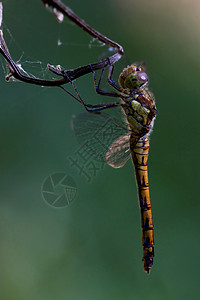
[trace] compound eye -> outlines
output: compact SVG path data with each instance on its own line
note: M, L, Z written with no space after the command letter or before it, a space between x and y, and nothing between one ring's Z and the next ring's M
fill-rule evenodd
M148 76L145 72L141 71L137 73L137 80L143 83L144 83L148 81Z

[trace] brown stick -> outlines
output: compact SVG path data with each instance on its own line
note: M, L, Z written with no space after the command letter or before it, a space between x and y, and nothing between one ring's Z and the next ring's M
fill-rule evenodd
M27 76L22 73L17 65L12 58L9 52L8 48L4 39L2 30L0 30L0 53L5 59L8 63L10 73L6 77L6 81L12 76L21 81L31 84L39 85L44 86L58 86L62 85L91 72L94 70L98 70L103 68L118 61L122 56L124 52L122 46L113 41L100 33L91 27L83 20L73 13L71 9L58 0L41 0L46 7L50 6L55 9L62 13L90 35L96 38L100 41L116 49L117 53L109 57L98 62L73 69L67 70L62 70L58 67L55 67L49 64L47 65L48 69L57 75L62 77L61 79L53 80L46 80L38 78Z

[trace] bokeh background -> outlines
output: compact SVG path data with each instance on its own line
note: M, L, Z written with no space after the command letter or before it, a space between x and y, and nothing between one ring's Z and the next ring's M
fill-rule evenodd
M0 158L0 223L1 299L37 300L124 299L193 299L199 299L199 250L200 246L199 195L200 177L199 173L200 127L200 27L199 23L200 3L196 0L178 0L174 1L146 0L102 0L101 3L90 0L80 1L65 1L67 5L96 29L123 45L126 55L116 66L116 77L126 65L135 61L146 61L152 90L156 96L158 113L151 139L149 166L151 193L155 231L155 259L151 274L147 276L143 271L140 220L136 187L132 163L130 161L124 168L115 170L107 166L87 183L85 176L80 176L76 168L70 166L69 158L74 155L79 146L70 125L71 116L84 110L81 106L65 93L57 88L44 88L17 82L5 83L6 65L2 57L0 67L0 127L1 135ZM51 13L43 7L41 1L11 0L4 0L4 18L3 26L4 36L14 60L18 61L26 71L43 78L51 76L46 68L47 63L60 64L68 69L97 61L108 54L106 46L102 47L89 36L67 20L59 24ZM51 174L61 172L70 175L77 184L77 196L66 208L55 208L45 202L41 192L45 179ZM82 97L89 103L97 103L109 100L95 94L91 74L75 82ZM59 189L54 192L58 194L63 192Z

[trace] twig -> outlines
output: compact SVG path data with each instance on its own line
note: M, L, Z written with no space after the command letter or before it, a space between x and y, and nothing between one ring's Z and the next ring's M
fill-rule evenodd
M124 52L122 46L113 41L100 33L91 27L83 20L73 13L71 9L58 0L40 0L44 3L45 7L50 6L53 8L54 14L56 10L68 17L72 21L80 27L90 35L94 37L100 41L116 49L117 53L109 57L98 62L73 69L67 70L61 69L59 66L55 67L49 64L47 66L50 71L57 75L62 77L61 79L53 80L46 80L38 78L27 76L22 73L17 65L12 58L10 54L7 46L3 36L3 32L4 31L0 30L0 53L5 59L8 63L9 73L6 77L7 81L12 77L24 82L31 84L39 85L44 86L60 86L91 72L94 70L98 70L103 68L118 61L122 56ZM0 1L0 26L2 21L2 14L3 6ZM56 13L57 19L59 19L57 14Z
M99 32L94 29L90 26L82 19L75 14L70 8L66 6L59 0L41 0L44 4L46 7L50 6L55 9L56 9L66 16L77 25L82 29L88 33L90 35L102 42L116 49L119 55L122 56L124 52L123 47L105 36Z

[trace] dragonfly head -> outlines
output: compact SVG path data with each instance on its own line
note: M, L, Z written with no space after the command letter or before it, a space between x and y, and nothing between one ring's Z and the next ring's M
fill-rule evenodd
M129 66L123 70L119 77L119 84L125 89L135 89L139 88L143 85L148 83L148 76L146 72L144 71L142 67L138 66L134 65Z

